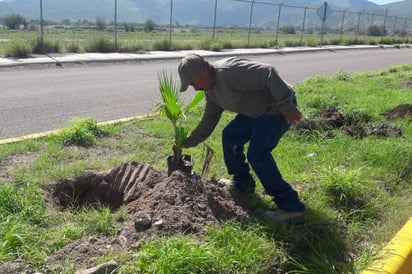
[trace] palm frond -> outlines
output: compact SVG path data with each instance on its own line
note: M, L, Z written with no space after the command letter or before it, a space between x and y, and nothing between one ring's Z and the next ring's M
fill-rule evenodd
M189 110L199 103L205 96L205 92L203 91L199 91L194 97L189 104L186 105L185 109L185 113L189 112Z
M159 89L161 94L162 102L158 107L161 114L165 116L174 123L181 119L183 115L183 102L180 96L178 84L177 82L173 80L172 75L167 73L166 71L161 71L158 77L159 83Z

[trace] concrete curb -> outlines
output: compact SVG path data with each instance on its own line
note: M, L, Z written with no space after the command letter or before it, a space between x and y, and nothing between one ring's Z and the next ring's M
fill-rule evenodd
M379 255L366 270L361 273L363 274L375 274L379 273L396 274L408 274L412 273L412 217L409 220L388 244L381 252Z
M176 59L180 59L189 53L196 53L206 57L221 57L237 55L256 55L279 54L304 53L311 52L330 51L370 49L376 49L395 48L391 45L357 45L353 46L335 46L313 47L289 47L277 49L269 49L255 48L249 49L245 48L241 49L234 49L218 51L196 50L168 51L155 51L140 53L92 53L70 54L58 55L60 54L37 55L32 58L12 59L14 58L0 58L0 68L6 68L31 65L69 64L77 64L114 62L128 62ZM399 47L407 47L406 45L402 45Z

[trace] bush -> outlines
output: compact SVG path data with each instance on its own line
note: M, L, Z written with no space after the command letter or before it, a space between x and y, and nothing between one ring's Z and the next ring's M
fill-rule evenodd
M224 49L232 49L233 47L233 46L232 42L228 41L224 41L226 42L223 42L222 47Z
M193 49L193 45L189 43L177 43L179 44L174 43L173 46L173 50L191 50Z
M222 47L218 42L210 38L208 38L201 40L199 43L199 48L205 50L207 50L220 51Z
M148 19L148 21L147 19L143 25L143 28L144 32L153 32L151 31L155 30L156 24L150 19Z
M37 54L56 53L60 52L60 45L58 41L54 41L43 39L40 37L39 36L36 40L32 41L32 52Z
M103 53L114 52L118 50L118 48L115 44L114 42L109 39L104 37L101 37L89 43L85 48L86 51L89 52L99 52Z
M162 40L160 41L156 41L153 45L153 49L155 50L166 51L170 51L172 48L171 42L170 44L168 40Z
M73 43L69 44L66 48L66 52L74 53L78 53L82 51L80 45L76 43Z
M383 26L379 26L373 25L369 27L367 33L369 34L367 35L374 36L382 36L386 34L386 32Z
M137 44L121 45L118 49L118 51L121 52L130 52L137 53L143 51L144 51L144 46L143 44L139 44L135 43Z
M392 38L387 36L381 38L379 43L382 44L392 44L393 42Z
M14 41L7 47L5 51L5 55L6 57L21 58L26 58L31 52L31 47L22 41Z
M301 44L299 40L285 40L284 42L283 40L283 45L286 47L294 47L301 46Z
M329 44L332 45L340 45L341 42L339 38L333 38L329 40Z
M313 47L317 47L318 45L318 44L317 40L313 38L310 38L305 41L306 46Z
M22 25L23 24L25 20L21 15L17 14L12 14L7 16L6 15L3 19L3 22L6 27L10 29L19 29L20 25Z

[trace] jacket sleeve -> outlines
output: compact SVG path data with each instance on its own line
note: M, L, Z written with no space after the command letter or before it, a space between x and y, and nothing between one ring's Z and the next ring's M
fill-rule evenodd
M206 97L206 104L203 116L197 127L193 130L189 137L186 138L183 144L187 148L196 146L200 143L207 139L211 134L215 128L220 119L223 109Z
M281 79L277 72L274 68L270 68L266 81L266 87L270 92L273 99L271 105L280 110L282 114L286 115L285 114L297 108L296 107L294 102L295 98L295 92L290 84Z

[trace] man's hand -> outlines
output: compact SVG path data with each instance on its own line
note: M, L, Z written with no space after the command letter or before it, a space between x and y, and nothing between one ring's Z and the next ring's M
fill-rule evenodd
M296 108L291 111L285 114L284 116L287 121L292 124L296 124L297 123L301 120L302 116L302 113Z

